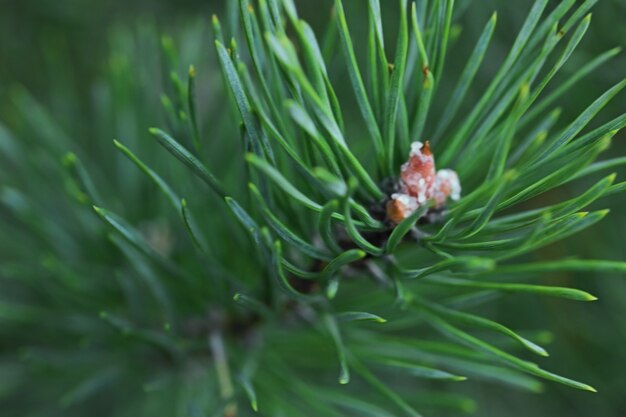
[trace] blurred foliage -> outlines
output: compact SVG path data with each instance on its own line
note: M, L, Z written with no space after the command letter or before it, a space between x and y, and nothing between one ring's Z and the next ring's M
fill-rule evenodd
M113 208L123 207L128 218L136 220L147 212L158 213L163 201L109 144L112 137L120 137L129 147L148 138L139 128L166 123L160 103L161 84L160 58L154 55L162 34L172 34L176 44L184 46L180 60L182 73L192 61L205 79L198 85L202 114L211 114L224 106L218 99L221 87L208 29L212 13L228 14L220 1L164 0L127 1L122 3L107 1L0 0L0 110L3 120L12 128L24 132L36 125L36 121L27 128L19 117L13 115L15 106L36 107L20 85L48 108L66 133L67 143L52 144L60 154L69 149L78 149L90 158L111 161L95 174L103 178L117 178L110 183L126 188L118 196L139 193L141 206L125 208L123 200L108 205ZM538 396L488 385L457 386L456 390L473 394L480 405L479 416L621 416L626 406L626 350L622 347L626 339L626 286L618 277L591 273L558 273L544 280L544 284L581 287L601 298L595 305L580 305L547 298L510 298L484 306L480 311L515 328L525 328L530 323L554 330L551 365L555 370L571 375L567 366L576 366L576 377L594 384L600 393L590 395L551 384L546 385L547 395ZM590 258L626 259L626 247L621 243L626 225L625 195L618 195L606 202L613 210L606 221L573 239L554 244L535 255L539 261L566 256L572 252ZM466 9L463 27L459 27L458 49L469 51L493 9L499 10L499 28L495 34L492 56L503 57L515 31L501 29L521 26L529 1L490 0ZM625 3L620 0L604 0L595 6L593 22L586 38L560 77L574 71L590 58L615 46L626 46ZM626 74L626 59L621 55L609 65L603 66L565 101L564 114L571 117ZM319 31L323 28L331 1L299 1L300 13ZM109 70L123 74L123 83L113 87L128 94L109 95L105 87ZM355 36L367 29L357 27L361 5L356 1L346 1ZM178 169L155 148L154 154L141 156L161 166L168 166L174 173ZM623 155L626 149L624 132L620 132L610 152L614 156ZM549 196L551 201L560 201L580 190L563 187ZM236 123L235 119L220 114L204 122L218 126ZM43 168L57 162L35 152L31 157ZM213 167L218 175L231 173L225 165ZM453 66L464 62L465 57L459 54L448 63ZM64 208L48 207L54 215L62 216ZM32 132L25 140L35 141L42 132ZM490 74L488 66L480 81L486 84ZM623 109L623 97L610 106ZM392 23L397 18L391 13L384 18ZM491 71L496 70L500 61L494 60ZM15 188L26 186L16 179ZM46 195L38 202L45 207ZM50 177L51 182L65 180Z

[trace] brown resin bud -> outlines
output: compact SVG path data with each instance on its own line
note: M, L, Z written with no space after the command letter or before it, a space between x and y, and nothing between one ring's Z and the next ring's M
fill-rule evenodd
M429 146L429 142L427 140L424 144L417 142L412 142L409 160L401 168L401 190L407 194L416 198L420 205L424 204L431 198L435 182L435 163L434 158Z
M390 221L395 224L398 224L416 210L419 206L415 198L405 194L396 193L391 196L392 199L387 203L386 207L387 215Z
M455 171L448 169L436 171L434 157L430 149L429 142L422 143L417 141L412 143L408 161L401 166L400 176L397 188L399 192L392 194L391 199L386 205L387 217L392 223L397 224L409 216L420 207L432 203L435 208L442 208L449 199L456 200L460 198L461 188L459 178Z
M447 169L444 169L437 171L436 176L433 197L435 203L435 207L440 208L445 205L448 199L449 198L456 201L460 199L461 188L459 179L457 174L455 171Z

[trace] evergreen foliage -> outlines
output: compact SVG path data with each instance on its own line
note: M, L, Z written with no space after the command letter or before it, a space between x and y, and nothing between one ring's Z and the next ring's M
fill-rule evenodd
M626 271L626 262L567 258L535 262L528 255L594 225L608 214L606 210L585 211L588 206L625 188L606 172L626 162L624 158L596 160L626 123L626 113L594 126L593 119L626 85L626 79L616 84L571 120L560 121L557 105L581 79L619 53L616 48L598 56L552 87L550 83L580 44L590 23L592 2L536 0L502 63L476 102L469 100L475 79L488 55L497 14L487 21L461 72L445 66L455 41L454 23L459 17L454 0L367 2L367 39L354 38L341 0L337 0L326 31L319 37L300 16L292 0L229 0L230 10L239 14L239 24L223 25L213 18L214 55L222 74L213 78L191 66L186 74L179 73L182 52L171 38L163 36L157 58L141 43L128 43L138 63L120 55L111 57L107 86L95 89L99 126L92 126L95 138L114 126L121 135L112 143L93 140L94 152L79 149L71 134L21 88L11 95L24 126L0 130L1 188L0 334L9 352L19 351L20 361L4 351L1 361L0 399L14 415L72 415L289 416L417 416L474 411L474 400L454 393L456 384L482 380L540 392L544 380L594 392L588 384L549 371L543 331L519 332L472 310L508 293L591 301L597 298L579 289L541 285L537 278L554 271ZM394 227L385 217L385 206L412 141L429 139L438 167L457 170L463 187L462 199L438 210L426 206ZM567 200L539 206L537 197L589 176L595 183ZM162 82L153 72L143 84L136 84L137 70L153 64L167 74L159 109L149 92ZM395 27L383 27L381 13L396 6L400 19ZM163 123L142 133L158 112L165 115ZM351 96L339 95L337 85L350 82ZM203 37L196 31L194 49L205 48ZM204 79L212 90L209 99L200 94ZM129 107L141 95L145 108ZM227 110L240 122L233 130ZM449 94L441 94L443 84L454 85ZM147 28L145 38L157 36Z

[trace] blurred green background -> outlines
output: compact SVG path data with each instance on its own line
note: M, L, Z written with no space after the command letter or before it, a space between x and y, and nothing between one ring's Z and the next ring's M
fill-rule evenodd
M219 105L222 95L209 28L211 14L218 14L227 22L235 17L222 0L127 0L123 2L106 0L0 0L0 118L9 128L20 130L22 122L15 109L24 103L22 86L53 115L73 146L104 161L114 158L110 138L121 137L131 141L140 140L146 129L163 119L159 98L162 88L159 82L159 40L163 34L171 35L181 51L181 74L193 62L199 69L200 108L204 118L231 124L234 119L221 117L228 107ZM515 391L502 386L470 383L455 385L455 389L473 394L480 405L475 415L499 417L533 416L618 417L626 414L626 283L622 277L590 274L558 274L544 279L544 283L575 286L599 296L599 302L583 304L545 298L525 297L506 298L485 307L485 312L497 320L519 329L549 329L555 338L550 347L551 357L544 362L551 369L589 383L598 389L599 394L590 394L547 383L546 392L539 395ZM492 69L498 66L511 43L530 5L530 0L475 0L457 2L465 10L457 21L460 32L450 62L448 75L452 81L490 14L496 9L499 14L494 43L482 74L482 81L488 80ZM603 223L567 241L553 245L534 255L544 260L575 255L588 258L626 259L626 246L623 241L626 230L626 196L614 196L599 205L613 211ZM587 36L556 82L597 54L617 46L626 46L626 0L602 0L594 7L591 27ZM579 84L562 103L565 119L570 119L608 88L626 75L626 59L623 53ZM300 0L300 14L322 31L333 2L326 0ZM346 0L352 29L358 46L359 33L365 31L364 0ZM595 123L601 123L626 107L623 93ZM626 137L622 132L604 157L624 155ZM111 73L126 73L125 83L111 83ZM114 117L102 118L102 110L107 106L116 106ZM545 198L558 201L569 193L567 188ZM394 33L394 11L388 11L385 17ZM118 102L106 101L111 88L117 91ZM626 169L619 169L618 180L626 179ZM474 89L473 97L480 95L480 89Z

